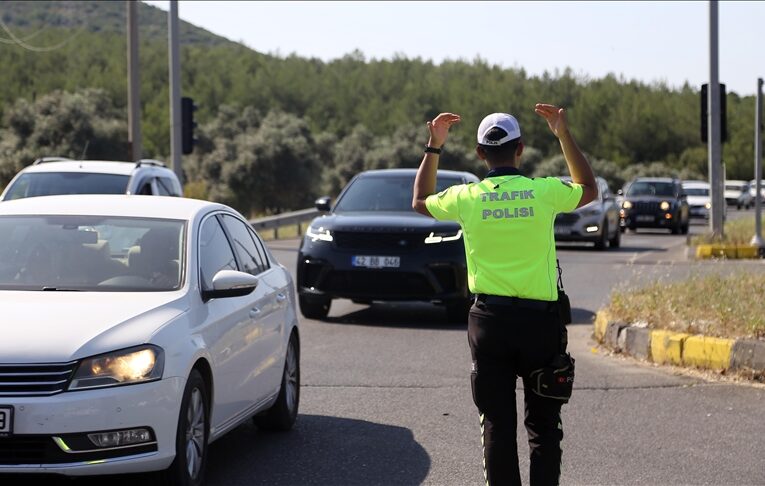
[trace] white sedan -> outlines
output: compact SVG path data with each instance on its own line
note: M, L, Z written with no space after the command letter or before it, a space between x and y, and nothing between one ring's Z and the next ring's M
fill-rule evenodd
M0 473L58 473L75 476L161 470L171 484L202 484L209 443L252 417L261 428L289 430L297 417L299 398L299 333L292 279L241 215L224 205L190 199L144 196L51 196L0 203Z

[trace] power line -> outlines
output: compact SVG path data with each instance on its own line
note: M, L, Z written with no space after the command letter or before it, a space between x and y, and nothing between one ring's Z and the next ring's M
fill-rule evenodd
M22 38L22 40L27 41L37 36L46 30L45 28L42 28L31 34L27 36ZM0 37L0 43L7 44L16 44L16 42L11 39L7 39L3 37Z
M18 37L12 32L0 17L0 26L8 35L11 39L2 39L6 43L15 44L30 51L37 52L50 52L59 49L75 38L86 28L84 23L76 32L61 42L52 46L42 47L34 46L25 42L25 40Z

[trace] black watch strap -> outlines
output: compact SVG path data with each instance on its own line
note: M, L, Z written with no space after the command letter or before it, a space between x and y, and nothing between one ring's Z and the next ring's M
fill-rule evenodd
M426 153L440 154L442 150L441 148L438 148L426 145L424 151Z

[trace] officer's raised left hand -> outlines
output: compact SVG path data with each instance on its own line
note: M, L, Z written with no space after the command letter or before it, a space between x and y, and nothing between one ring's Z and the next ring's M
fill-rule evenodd
M459 115L451 113L441 113L436 118L431 121L427 121L427 125L430 133L430 138L428 145L433 147L440 148L445 142L450 128L453 124L457 123L462 119Z

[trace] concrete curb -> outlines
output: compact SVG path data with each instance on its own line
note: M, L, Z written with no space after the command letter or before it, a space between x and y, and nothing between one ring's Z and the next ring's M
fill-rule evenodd
M765 376L765 341L739 339L735 340L682 333L665 330L654 330L613 320L604 309L596 314L593 336L601 344L615 352L627 354L636 358L662 364L721 371L743 371L756 376Z
M701 244L695 247L695 252L693 253L697 259L725 258L726 259L756 259L762 256L759 248L755 246L750 245L720 244L717 243L713 244Z

